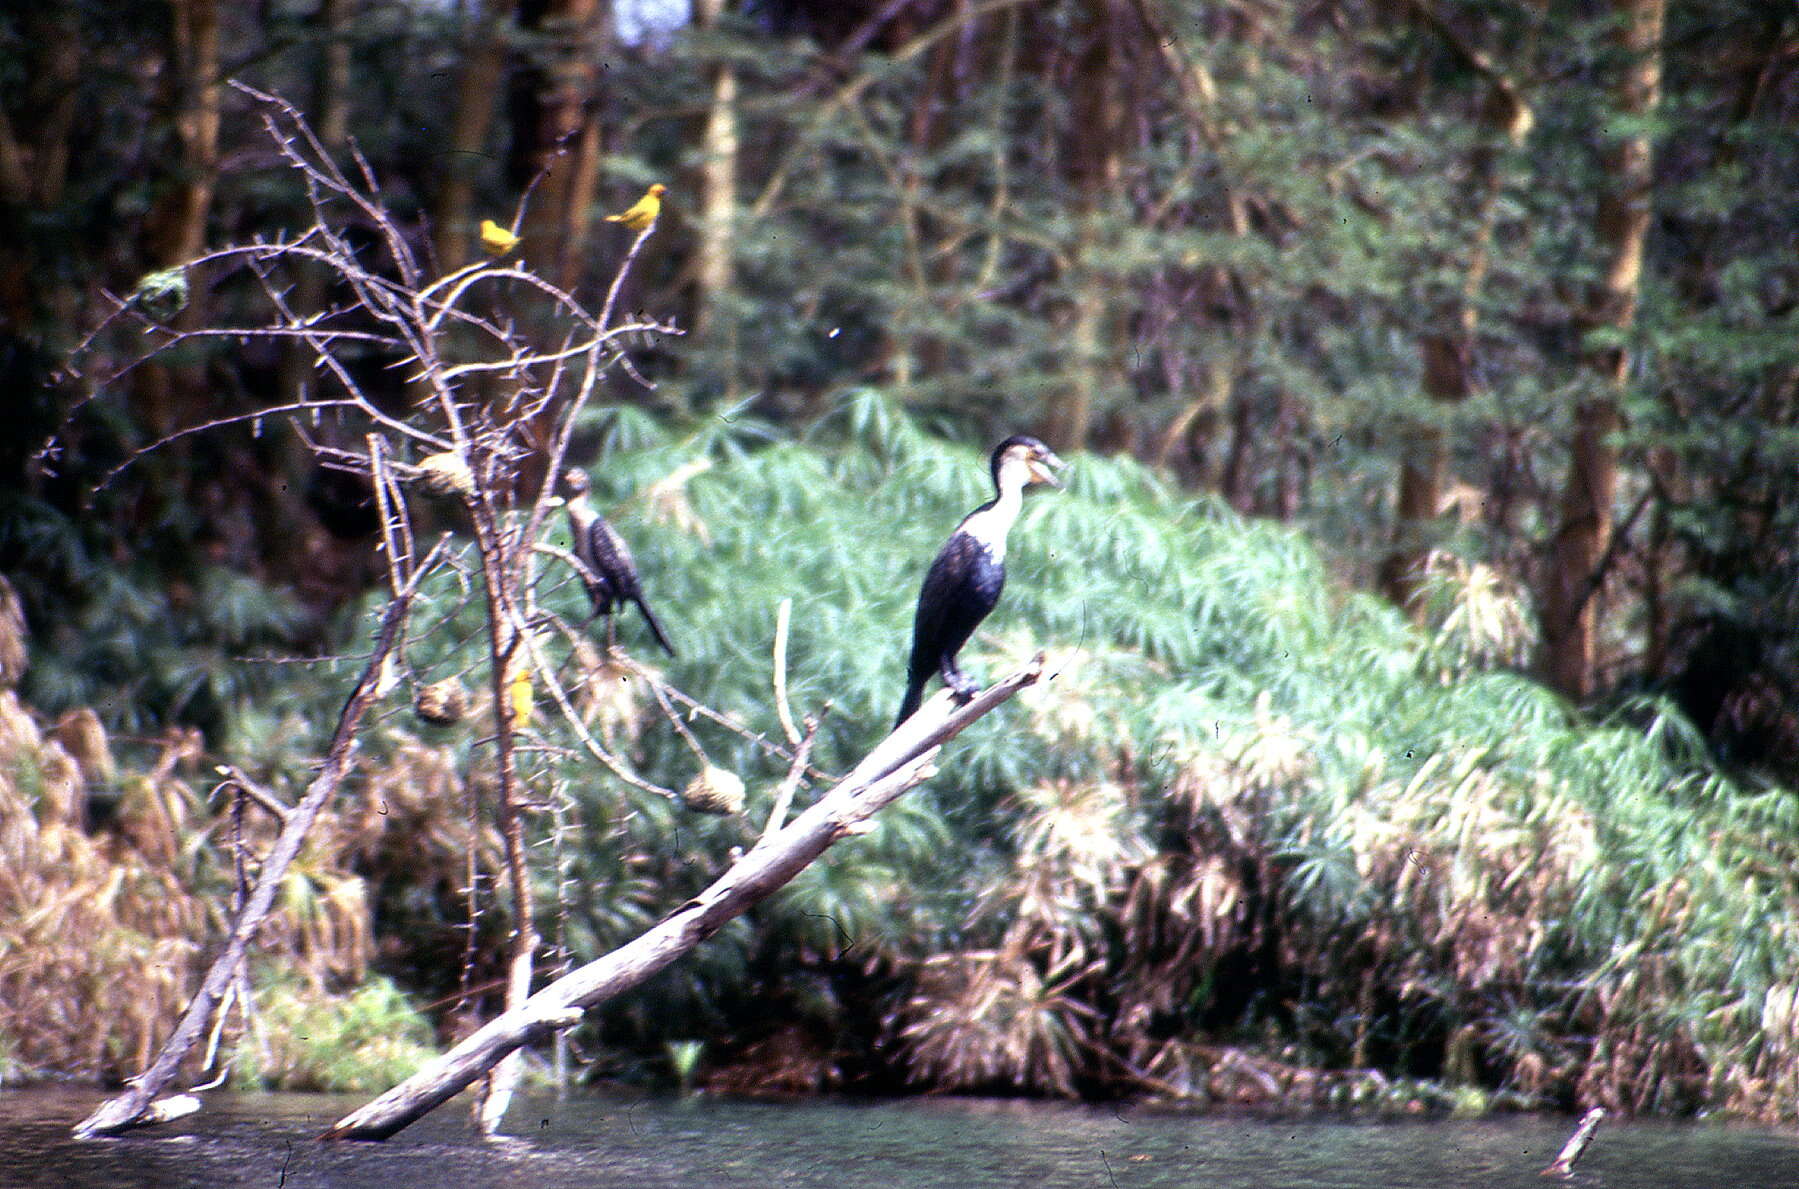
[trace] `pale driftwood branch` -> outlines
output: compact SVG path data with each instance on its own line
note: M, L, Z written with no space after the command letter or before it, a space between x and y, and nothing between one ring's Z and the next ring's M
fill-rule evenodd
M73 1129L76 1138L90 1138L173 1117L151 1109L156 1096L174 1077L190 1051L201 1040L210 1019L240 967L251 939L272 907L279 888L317 816L336 791L350 767L358 726L375 697L381 672L415 594L419 577L429 569L429 558L385 611L369 661L344 707L322 763L302 799L282 816L283 827L239 916L234 923L223 952L215 959L199 990L149 1068L128 1083L126 1090L106 1101Z
M734 918L786 884L840 838L930 775L938 747L1040 678L1044 658L1040 658L959 706L945 694L934 699L873 749L843 780L781 831L746 854L707 889L633 941L565 975L479 1029L460 1044L372 1102L339 1120L320 1138L377 1140L389 1137L458 1094L511 1052L580 1022L583 1011L639 985L692 950Z
M1603 1107L1593 1107L1583 1116L1576 1130L1553 1161L1540 1172L1544 1176L1568 1177L1572 1175L1574 1164L1580 1159L1607 1113Z

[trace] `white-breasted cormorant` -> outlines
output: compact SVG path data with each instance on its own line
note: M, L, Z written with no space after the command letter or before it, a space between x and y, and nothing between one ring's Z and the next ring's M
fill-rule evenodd
M677 653L643 597L639 576L632 556L624 540L593 507L589 498L592 483L584 472L572 468L563 475L566 508L570 522L575 556L587 570L582 576L595 615L609 620L616 606L628 602L637 605L656 641L672 656Z
M939 552L924 578L917 606L907 684L896 727L918 710L925 684L937 673L959 701L970 699L979 687L956 666L956 655L998 601L1005 581L1004 561L1008 534L1021 511L1024 488L1034 484L1060 485L1053 471L1065 465L1047 446L1033 437L1018 435L1001 442L990 457L996 496L967 515Z

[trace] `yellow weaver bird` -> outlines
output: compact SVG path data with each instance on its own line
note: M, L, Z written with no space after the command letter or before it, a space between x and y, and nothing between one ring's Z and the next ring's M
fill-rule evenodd
M661 210L662 198L668 188L659 182L651 185L639 200L624 212L605 216L605 221L621 223L632 231L641 233L655 223Z
M508 693L513 715L513 727L522 730L530 726L533 710L533 689L530 673L527 668L520 668L513 676L509 685Z
M522 238L489 218L480 223L480 237L483 248L488 254L497 258L506 254L520 243Z

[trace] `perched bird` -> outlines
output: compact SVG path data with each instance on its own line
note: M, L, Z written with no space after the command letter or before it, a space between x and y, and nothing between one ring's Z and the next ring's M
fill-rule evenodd
M497 258L503 256L517 246L521 241L521 237L491 219L484 219L480 225L480 237L483 248L490 255Z
M977 684L958 669L955 657L976 628L997 604L1005 581L1004 561L1008 534L1021 511L1024 488L1038 483L1061 487L1053 471L1065 465L1045 444L1029 436L1013 436L1000 443L990 458L996 497L965 516L938 554L926 574L918 600L906 690L895 727L918 710L926 682L937 672L959 701L967 701L977 691Z
M610 633L612 612L617 605L628 602L638 607L657 642L673 657L676 651L643 598L639 576L632 556L625 542L601 515L595 511L589 499L591 485L588 475L577 469L570 469L563 475L563 486L567 494L565 503L573 538L575 556L586 569L583 579L596 616L607 618Z
M641 233L653 225L660 213L663 196L667 189L662 183L655 183L650 186L637 202L624 212L605 216L605 221L620 223L632 231Z
M522 730L529 727L532 721L534 694L529 666L521 665L514 673L508 685L508 697L512 711L514 728Z

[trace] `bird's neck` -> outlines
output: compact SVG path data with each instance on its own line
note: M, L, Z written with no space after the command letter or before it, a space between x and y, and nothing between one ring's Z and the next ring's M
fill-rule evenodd
M965 519L961 531L972 537L986 549L996 563L1003 563L1006 551L1007 537L1022 510L1024 481L1022 477L1002 471L995 499L972 513Z
M581 532L594 523L596 514L588 496L580 495L568 499L565 508L571 523Z

